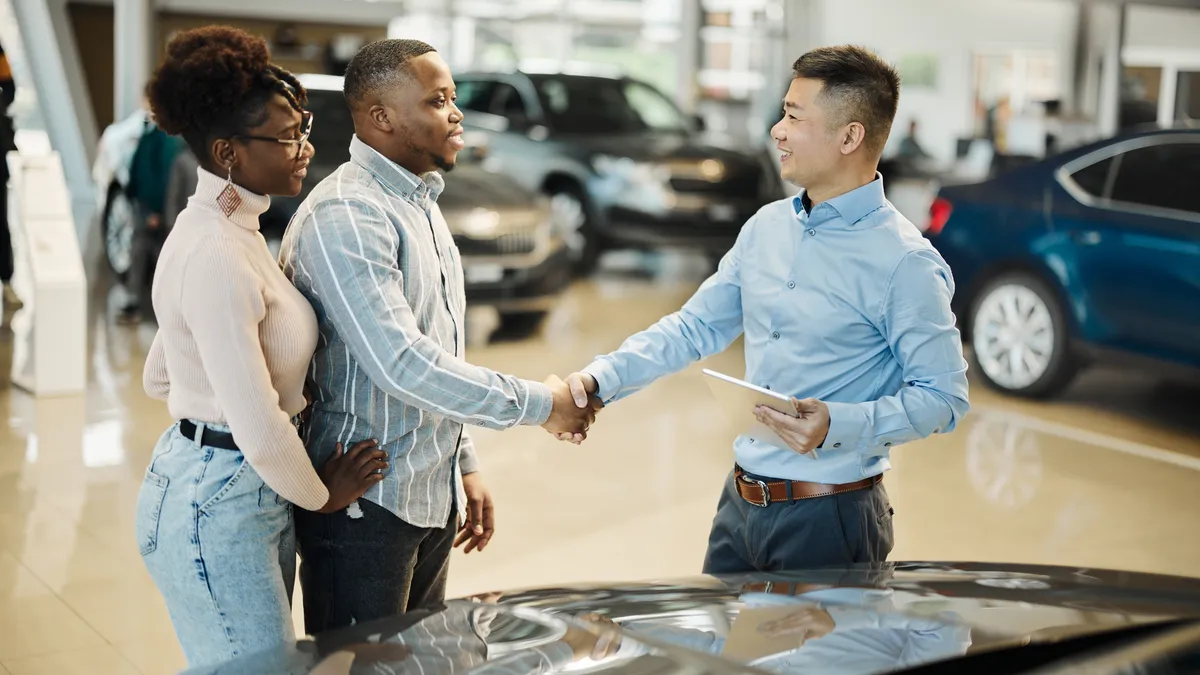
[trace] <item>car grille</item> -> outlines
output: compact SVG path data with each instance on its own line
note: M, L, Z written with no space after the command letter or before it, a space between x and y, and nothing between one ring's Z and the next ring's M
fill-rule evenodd
M761 169L757 167L743 167L716 183L700 178L693 178L673 177L670 181L670 188L679 193L697 193L727 197L753 198L759 195L761 190Z
M537 246L537 239L535 233L531 232L505 234L494 238L478 239L462 235L455 235L454 240L462 256L507 255L533 254Z

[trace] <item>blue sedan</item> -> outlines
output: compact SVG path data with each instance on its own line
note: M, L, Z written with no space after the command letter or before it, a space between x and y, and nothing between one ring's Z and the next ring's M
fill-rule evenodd
M1050 397L1063 390L1083 365L1100 360L1165 365L1174 373L1200 374L1200 130L1160 130L1121 136L1067 152L977 184L942 188L932 205L926 235L951 265L957 285L955 308L965 339L973 343L974 367L991 388L1026 397Z

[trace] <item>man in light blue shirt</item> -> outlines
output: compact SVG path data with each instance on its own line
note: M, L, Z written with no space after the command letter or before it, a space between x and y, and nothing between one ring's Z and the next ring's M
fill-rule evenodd
M828 47L809 52L796 61L781 120L771 131L782 156L782 178L807 188L794 197L767 205L747 222L732 250L682 309L627 340L616 352L600 357L568 379L580 407L587 405L586 393L596 393L608 404L696 361L721 352L744 332L747 381L793 397L794 416L759 407L754 413L788 445L784 448L744 434L735 441L736 464L717 509L704 568L707 573L766 571L885 560L892 547L892 510L881 481L892 446L952 430L969 408L966 366L950 303L954 288L950 269L919 231L887 202L877 166L896 112L899 79L894 70L872 53L856 47Z

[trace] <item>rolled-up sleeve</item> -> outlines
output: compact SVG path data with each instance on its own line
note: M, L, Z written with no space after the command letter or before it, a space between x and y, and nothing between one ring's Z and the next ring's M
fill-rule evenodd
M831 420L829 432L822 447L867 453L953 430L969 409L967 371L959 333L951 307L954 284L949 268L936 252L924 249L908 253L895 268L882 305L880 328L902 370L905 384L896 394L865 403L828 403Z
M351 199L325 201L316 205L299 226L297 256L310 278L311 290L320 300L330 322L348 346L355 359L381 391L411 405L461 423L497 429L544 423L551 413L552 398L547 386L467 363L447 352L422 333L405 295L405 279L396 262L402 242L387 217L371 204Z

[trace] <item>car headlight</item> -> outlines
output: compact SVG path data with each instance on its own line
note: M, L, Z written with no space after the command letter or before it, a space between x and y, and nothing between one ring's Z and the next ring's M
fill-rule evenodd
M643 183L666 184L670 179L671 173L669 168L661 164L638 162L626 157L617 157L606 155L598 155L593 158L592 165L600 175L623 179L628 182L637 183Z
M460 227L463 234L473 238L485 238L493 236L496 232L500 224L500 214L494 210L483 208L475 208L461 220Z

